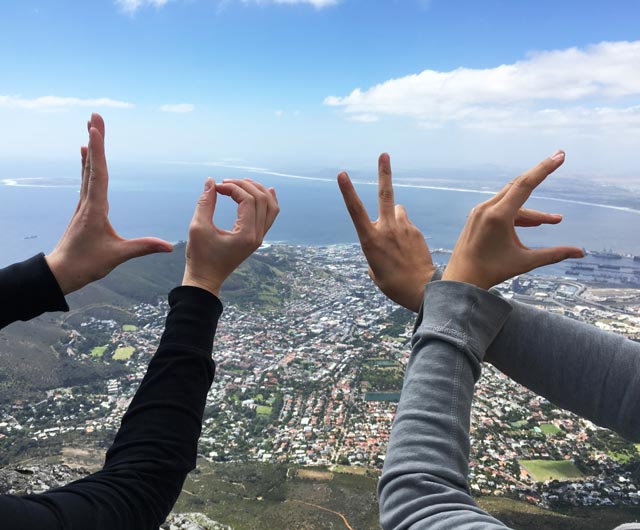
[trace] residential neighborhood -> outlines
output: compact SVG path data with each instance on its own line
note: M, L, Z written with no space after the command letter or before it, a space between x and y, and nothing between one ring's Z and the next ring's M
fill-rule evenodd
M262 254L288 264L280 279L289 292L278 309L226 304L218 328L213 351L217 374L208 397L199 451L210 463L251 461L308 466L355 466L378 472L382 467L407 361L415 315L384 298L368 276L366 264L359 248L353 245L314 247L274 245L260 249ZM637 446L562 409L515 383L486 362L475 392L471 426L470 484L473 494L508 496L542 506L640 505L639 480L631 474L629 464L640 460ZM47 451L58 446L108 447L157 347L169 305L161 299L157 304L139 304L132 308L136 325L91 317L69 332L68 355L98 363L121 363L127 375L92 385L50 390L37 402L20 401L3 405L0 417L0 446L7 455L23 449ZM571 278L526 275L497 286L502 295L636 339L640 337L640 299L634 288L591 288ZM108 337L108 341L85 351L79 346L87 336Z

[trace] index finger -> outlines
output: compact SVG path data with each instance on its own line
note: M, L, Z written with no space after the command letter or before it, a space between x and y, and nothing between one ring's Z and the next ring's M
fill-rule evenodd
M380 155L378 163L378 196L379 218L385 221L395 221L394 193L392 183L392 175L390 163L390 157L386 152Z
M503 204L515 215L523 205L537 186L544 181L545 178L564 163L565 155L564 151L557 151L555 154L541 162L536 166L515 179L505 192L500 201Z
M88 157L85 172L88 167L88 199L98 205L106 205L108 190L108 173L104 147L104 139L97 128L91 126L90 133L90 138L88 148Z
M255 235L257 212L256 198L237 184L232 182L225 182L216 185L216 191L223 195L229 196L238 204L236 221L234 225L234 232L248 232Z
M368 236L371 226L371 222L366 210L355 189L347 173L342 171L337 178L339 187L343 197L346 206L356 230L357 234L360 239L364 237Z

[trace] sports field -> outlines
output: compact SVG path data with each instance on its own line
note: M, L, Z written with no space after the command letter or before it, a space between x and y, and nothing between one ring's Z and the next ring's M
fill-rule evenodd
M561 432L559 428L552 424L542 424L541 423L540 428L544 434L549 435L554 435L560 432Z
M572 462L565 460L556 461L554 460L519 460L520 465L533 475L534 479L539 482L556 479L561 480L582 478L584 475Z
M137 331L137 327L134 325L132 325L126 324L122 326L123 331L126 331L133 332Z
M108 346L104 345L106 346L97 346L92 349L89 356L98 358L102 357Z
M115 360L127 360L132 356L134 352L134 348L132 347L119 347L121 348L117 348L112 358Z

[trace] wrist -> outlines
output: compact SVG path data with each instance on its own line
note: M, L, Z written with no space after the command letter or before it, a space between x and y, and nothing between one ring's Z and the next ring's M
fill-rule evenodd
M186 269L183 276L182 286L189 286L201 288L209 292L219 298L220 296L220 290L222 282L199 276Z
M82 279L66 266L63 259L54 251L50 254L45 256L45 260L60 289L65 296L70 293L79 289L84 286Z
M483 289L488 290L493 286L490 282L488 283L485 279L477 277L470 271L460 271L453 267L448 266L443 273L441 280L446 281L451 281L468 284Z

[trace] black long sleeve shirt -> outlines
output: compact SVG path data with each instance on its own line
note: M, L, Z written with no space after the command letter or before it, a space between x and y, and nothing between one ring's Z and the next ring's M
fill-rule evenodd
M150 363L147 372L124 417L114 442L108 451L103 469L80 480L42 494L20 497L5 495L0 497L0 526L5 530L135 530L158 529L177 500L187 473L195 467L198 442L207 393L213 380L215 370L211 352L218 319L222 312L222 305L217 297L206 291L192 287L178 287L169 294L170 310L158 349ZM62 293L43 256L39 255L26 261L0 270L0 328L16 320L27 320L47 311L68 309Z

